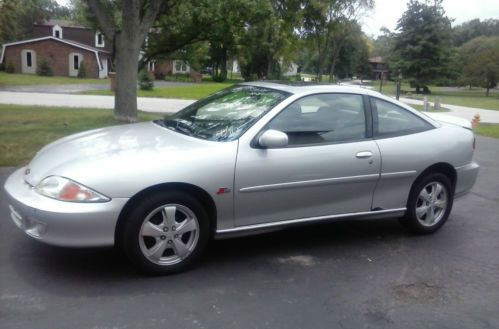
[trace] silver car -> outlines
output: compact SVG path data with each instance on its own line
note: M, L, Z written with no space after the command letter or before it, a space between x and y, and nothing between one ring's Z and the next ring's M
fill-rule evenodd
M237 85L199 101L163 120L98 129L63 138L41 149L28 166L13 173L5 183L12 218L16 225L31 237L50 244L70 247L119 246L134 264L146 271L163 274L181 271L198 259L210 239L252 234L300 224L346 219L398 217L412 231L422 234L435 232L445 223L451 211L454 199L470 190L476 179L479 167L473 160L475 138L468 122L442 117L436 120L390 98L366 89L335 86L296 86L274 83L258 82Z

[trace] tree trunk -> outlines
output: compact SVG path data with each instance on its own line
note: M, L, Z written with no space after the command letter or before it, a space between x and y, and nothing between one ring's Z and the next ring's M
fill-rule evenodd
M221 74L220 72L221 77L223 80L224 82L227 78L227 48L223 47L222 46L221 53L221 64L220 62L221 69Z
M118 46L116 56L116 88L114 114L115 119L122 122L137 122L137 88L138 66L138 61L140 50L133 42L128 42L124 45L120 45L122 38L117 38Z
M273 76L272 57L272 56L269 52L267 55L267 65L266 72L267 70L265 77L266 80L271 79L275 79L275 77Z
M489 96L490 88L491 87L487 86L486 91L486 97L488 97Z
M320 82L322 81L323 69L322 65L322 61L319 57L319 64L317 76L317 80Z
M104 5L102 1L98 0L86 0L90 10L95 16L100 28L108 38L114 40L113 45L116 64L116 87L114 116L116 120L126 122L137 122L137 81L140 49L150 28L165 2L161 0L125 0L121 1L121 19L123 23L120 30L118 26L113 22L113 8Z

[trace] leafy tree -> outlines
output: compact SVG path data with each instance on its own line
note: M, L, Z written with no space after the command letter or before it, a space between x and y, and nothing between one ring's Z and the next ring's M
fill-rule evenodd
M368 60L369 52L367 44L367 40L364 35L359 24L353 20L349 21L343 20L337 23L333 31L330 44L331 44L331 48L328 65L329 67L329 80L330 82L334 81L336 75L341 78L351 76L357 73L357 66L360 65L359 61L363 61L365 66Z
M136 88L138 72L138 64L141 48L149 31L158 15L162 9L167 10L173 3L160 0L84 0L100 29L105 34L107 38L114 41L114 54L116 73L116 88L114 114L115 120L126 122L133 122L137 121L137 92Z
M479 37L471 40L464 44L460 49L460 53L463 59L463 71L466 82L472 85L480 86L486 88L486 96L489 96L490 89L496 87L499 79L499 36L495 37Z
M208 39L207 35L217 21L212 15L215 1L205 0L184 0L171 7L168 12L160 13L155 24L154 28L149 31L148 39L143 48L144 54L141 59L141 66L153 59L166 59L174 54L176 58L190 61L195 59L189 51L196 51L198 47L206 48L204 44ZM207 52L203 50L200 55L203 56ZM193 45L198 46L189 49Z
M372 52L373 56L380 56L387 61L388 61L392 54L394 45L395 36L387 27L382 27L380 30L381 34L374 39L372 45L373 47Z
M300 22L299 15L300 4L298 1L270 0L259 0L254 2L250 10L252 14L246 25L245 33L241 36L241 41L239 45L239 62L241 69L242 76L247 80L260 79L278 79L282 76L281 67L286 67L293 59L293 53L296 48L297 36L295 32Z
M442 4L442 0L436 0L432 3L415 0L410 0L407 9L399 20L397 26L398 33L395 36L394 49L395 65L398 70L399 68L404 76L412 79L416 87L416 92L419 92L421 87L425 87L431 80L448 76L452 73L448 64L448 59L452 54L451 21L445 14Z
M499 36L499 19L489 19L481 21L477 18L463 23L454 27L452 30L454 45L459 47L468 41L477 37L484 36Z
M33 29L33 23L40 22L50 18L63 18L69 12L68 8L61 6L54 0L0 0L0 44L25 39L31 36Z
M313 38L317 54L318 65L317 78L321 80L326 64L329 59L333 69L343 41L348 32L345 28L349 25L344 24L355 19L365 10L373 7L375 1L369 0L303 0L303 23L302 32L304 36Z

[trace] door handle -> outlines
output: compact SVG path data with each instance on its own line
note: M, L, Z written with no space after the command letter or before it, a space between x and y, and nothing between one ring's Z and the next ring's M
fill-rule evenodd
M371 153L373 152L367 151L361 151L356 154L356 158L361 159L366 159L371 158L373 154Z

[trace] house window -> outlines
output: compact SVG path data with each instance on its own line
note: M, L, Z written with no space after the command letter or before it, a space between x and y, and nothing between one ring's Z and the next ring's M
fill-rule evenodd
M73 58L73 66L74 70L79 70L79 57L78 55L74 55Z
M53 34L53 37L62 39L62 28L58 25L54 25L56 26L53 26L52 30Z
M175 60L175 68L176 72L187 72L187 65L185 61L181 61L177 60L176 62Z
M32 67L32 54L29 50L27 53L26 51L26 66L28 67Z
M104 47L105 45L105 39L103 34L99 32L96 32L95 37L95 43L96 47Z

